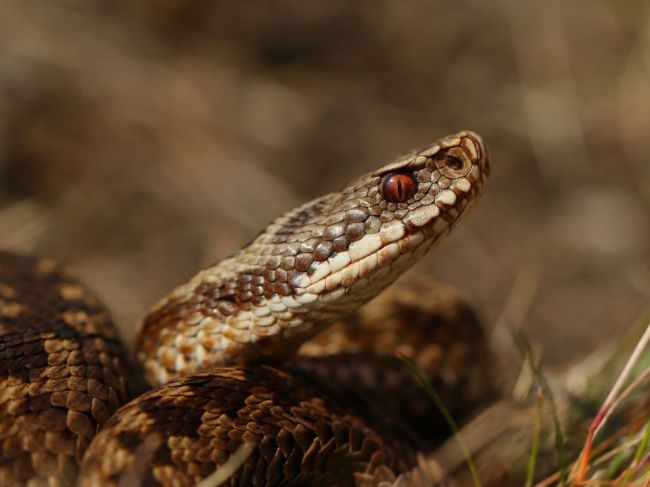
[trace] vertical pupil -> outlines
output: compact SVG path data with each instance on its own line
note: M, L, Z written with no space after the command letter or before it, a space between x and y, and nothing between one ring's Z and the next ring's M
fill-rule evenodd
M388 173L384 178L381 184L381 190L383 195L389 202L396 203L402 203L410 199L415 193L416 188L414 179L410 176L405 174Z

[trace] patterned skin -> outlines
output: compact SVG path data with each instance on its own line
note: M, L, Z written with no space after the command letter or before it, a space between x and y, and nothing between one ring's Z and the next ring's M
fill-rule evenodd
M396 472L406 471L415 461L415 452L404 440L389 432L380 416L368 409L367 404L343 389L324 383L295 369L280 370L267 366L237 366L221 368L178 378L152 390L120 409L96 438L85 457L79 482L80 487L157 486L194 486L228 460L243 442L255 447L243 466L228 478L226 485L260 487L291 485L377 486L380 481L394 481Z
M405 155L353 182L342 191L318 198L278 218L247 246L232 256L202 271L157 304L143 321L138 340L138 357L151 384L159 384L179 375L202 370L209 366L280 361L292 353L304 342L338 319L351 313L384 289L425 254L438 239L448 233L480 195L489 172L489 155L479 136L465 130Z
M426 280L411 280L393 286L366 307L305 344L298 355L278 369L265 365L222 367L180 377L146 393L119 410L91 444L82 466L79 487L138 485L149 486L194 486L225 464L245 445L251 452L240 467L228 475L224 485L262 487L297 485L310 486L398 487L439 485L440 471L434 458L426 456L441 438L449 436L449 429L425 392L395 355L396 350L414 359L433 384L436 391L460 422L490 393L489 367L490 361L484 334L471 308L454 291Z
M75 280L64 274L48 260L23 257L0 251L0 486L41 485L57 486L72 485L78 469L78 463L96 432L127 398L129 386L124 352L108 313L93 294Z

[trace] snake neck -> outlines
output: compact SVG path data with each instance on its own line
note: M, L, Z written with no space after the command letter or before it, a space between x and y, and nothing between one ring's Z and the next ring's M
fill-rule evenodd
M202 271L157 304L143 321L139 338L139 358L151 383L162 383L177 375L202 369L207 366L277 360L297 349L303 341L321 331L330 323L352 312L379 293L422 257L438 239L447 234L481 193L489 167L489 158L480 138L471 132L462 132L410 153L352 182L340 192L327 195L300 206L275 220L248 245L230 257Z

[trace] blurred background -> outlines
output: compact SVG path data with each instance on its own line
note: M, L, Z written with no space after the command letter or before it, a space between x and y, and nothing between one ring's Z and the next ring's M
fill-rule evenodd
M444 241L417 269L463 290L491 331L501 319L516 282L535 282L523 327L549 364L569 364L621 335L650 302L650 6L643 0L618 1L417 0L236 2L195 0L4 0L0 5L0 247L51 256L90 284L111 308L126 340L131 341L135 325L148 306L204 265L223 258L248 241L273 218L297 204L340 187L404 151L466 127L481 133L491 149L494 170L483 200L454 234Z

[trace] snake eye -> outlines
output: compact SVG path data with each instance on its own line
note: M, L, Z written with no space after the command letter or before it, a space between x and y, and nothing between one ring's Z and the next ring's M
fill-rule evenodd
M412 198L416 191L417 186L414 178L406 174L396 173L390 173L383 177L382 186L382 192L384 197L391 203L399 203L404 202Z

